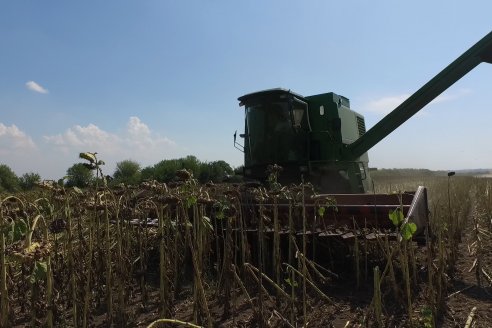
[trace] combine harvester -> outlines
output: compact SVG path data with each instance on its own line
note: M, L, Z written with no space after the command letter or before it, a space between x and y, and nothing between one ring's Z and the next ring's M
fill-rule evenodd
M302 201L308 210L287 213L285 207L293 205L293 196L283 194L281 189L266 197L258 197L257 192L243 198L242 209L245 213L245 228L252 232L261 229L266 232L292 233L292 228L298 234L348 238L358 234L370 239L378 235L377 231L396 231L388 215L397 208L402 209L406 222L414 222L416 229L414 236L422 235L428 224L427 192L425 187L420 187L414 192L406 192L401 195L372 194L367 151L387 136L457 81L482 62L492 63L492 31L469 49L370 129L366 131L364 117L351 109L349 99L334 93L327 93L305 97L286 89L271 89L247 94L239 98L240 106L245 106L245 131L239 136L244 139L243 146L234 138L234 146L244 152L244 179L265 184L273 180L283 186L304 182L312 184L314 192L306 193L303 186L302 200L298 198L294 203ZM330 212L322 213L317 210L329 203ZM278 217L277 221L260 219L266 217ZM294 222L287 223L287 217L295 216Z

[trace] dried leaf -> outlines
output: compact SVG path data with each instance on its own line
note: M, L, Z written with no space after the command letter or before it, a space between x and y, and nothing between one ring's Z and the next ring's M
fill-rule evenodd
M82 153L80 153L79 156L81 158L89 161L91 164L96 162L96 158L94 153L86 152Z

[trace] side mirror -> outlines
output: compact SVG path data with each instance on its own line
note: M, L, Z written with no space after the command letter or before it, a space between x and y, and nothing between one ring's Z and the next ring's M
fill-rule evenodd
M244 146L238 143L237 142L237 130L236 130L233 136L234 142L234 147L242 152L244 152ZM240 136L242 136L241 134Z

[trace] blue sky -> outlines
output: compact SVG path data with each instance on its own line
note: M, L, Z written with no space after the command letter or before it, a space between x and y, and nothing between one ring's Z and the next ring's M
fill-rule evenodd
M350 98L352 108L365 116L367 127L371 126L492 29L491 18L492 2L434 1L234 1L230 0L190 1L1 1L0 6L0 162L9 165L16 173L39 172L44 178L60 178L77 159L79 151L97 151L107 164L106 173L112 174L117 161L133 159L145 166L154 164L163 159L194 155L203 161L224 160L235 166L242 164L242 154L232 147L232 133L243 130L243 113L238 106L237 97L249 92L276 87L288 88L305 96L332 91ZM492 111L492 65L482 64L420 113L372 149L369 154L372 167L412 167L436 169L492 168L492 147L490 143Z

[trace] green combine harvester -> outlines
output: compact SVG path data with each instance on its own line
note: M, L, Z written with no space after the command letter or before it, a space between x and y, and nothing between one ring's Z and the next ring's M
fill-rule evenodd
M391 223L388 219L389 212L401 206L407 219L417 225L417 234L422 232L428 224L427 196L425 187L419 187L417 191L403 194L401 199L396 195L376 194L370 193L372 184L368 168L368 151L448 88L482 62L492 63L492 31L464 53L370 129L366 131L364 117L350 108L350 102L348 98L331 92L312 96L303 96L286 89L277 88L247 94L238 98L240 105L245 107L245 124L244 133L239 136L245 140L242 144L238 143L234 134L234 146L244 152L244 179L267 183L269 176L269 167L275 165L282 167L277 180L283 185L298 184L302 181L311 183L319 194L314 197L329 197L335 201L338 213L336 223L328 222L334 232L340 225L352 226L355 219L359 226L379 228L391 228Z

